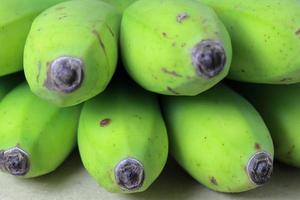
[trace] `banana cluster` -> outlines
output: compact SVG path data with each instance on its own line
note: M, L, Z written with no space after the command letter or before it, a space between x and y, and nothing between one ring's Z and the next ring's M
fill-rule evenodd
M22 178L38 177L54 171L77 145L84 166L91 176L106 190L115 193L132 193L145 191L158 178L171 154L181 167L196 180L212 190L228 193L244 192L262 186L270 180L273 171L274 159L296 167L300 167L300 142L297 138L300 114L300 56L300 0L262 0L258 2L253 0L68 0L0 0L0 171Z

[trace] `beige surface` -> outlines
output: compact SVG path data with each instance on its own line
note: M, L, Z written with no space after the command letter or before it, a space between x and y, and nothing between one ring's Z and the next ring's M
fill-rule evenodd
M166 200L202 200L227 200L232 199L236 200L245 199L281 199L300 199L300 170L276 164L274 175L270 183L265 186L246 193L230 195L213 192L203 187L182 171L174 162L170 162L158 180L146 192L138 194L126 195L113 194L106 192L96 184L86 172L81 163L77 153L73 153L70 157L58 170L53 173L40 178L27 180L19 179L0 173L0 200L155 200L159 199Z

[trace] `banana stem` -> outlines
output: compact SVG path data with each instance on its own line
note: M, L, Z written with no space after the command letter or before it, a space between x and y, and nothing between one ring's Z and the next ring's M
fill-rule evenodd
M69 57L60 57L54 60L49 68L45 85L48 89L53 90L57 90L55 91L66 93L70 93L74 91L79 88L83 80L83 64L82 60L77 58L68 56Z
M264 152L258 152L249 160L247 170L249 176L252 182L253 182L257 185L262 185L269 181L269 180L271 177L273 169L273 162L270 155L268 153Z
M144 168L142 164L137 160L133 158L128 158L124 160L123 160L116 166L115 171L115 176L117 183L120 187L122 189L129 191L133 191L138 189L143 185L144 179Z
M212 40L203 40L194 47L192 51L192 62L195 67L196 67L197 73L201 76L203 76L209 79L214 77L218 75L224 68L226 64L226 53L224 49L222 44L218 41Z
M29 161L29 157L27 153L18 147L14 147L4 151L0 151L0 170L6 173L16 176L23 176L27 174L30 168Z

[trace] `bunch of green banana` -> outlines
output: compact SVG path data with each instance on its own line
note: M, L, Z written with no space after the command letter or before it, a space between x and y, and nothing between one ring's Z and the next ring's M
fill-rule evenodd
M0 169L5 172L15 176L19 176L27 178L39 176L50 172L56 169L64 160L76 144L76 132L81 106L63 109L48 103L32 94L27 84L23 83L14 89L8 94L4 98L1 103L0 108Z
M229 78L242 81L259 83L286 84L300 82L300 58L298 55L300 51L300 0L262 0L258 1L254 0L198 0L214 8L217 13L227 28L232 39L233 50L233 55L232 66L229 73Z
M203 4L193 0L139 0L128 7L124 12L121 27L121 48L123 61L128 72L132 77L136 81L144 88L153 92L169 95L196 95L213 86L227 75L231 61L231 44L229 36L225 28L212 9L209 8Z
M78 137L78 142L80 153L84 166L100 185L110 192L121 193L127 193L140 192L146 190L161 172L167 159L168 151L168 142L165 124L162 118L157 100L155 96L146 92L141 89L131 85L129 82L120 81L103 93L85 103L80 118Z
M280 161L296 167L300 167L300 145L299 134L300 126L299 122L300 116L300 84L276 86L272 85L261 85L257 84L253 85L247 84L232 84L232 86L248 98L251 102L261 114L269 129L274 142L275 152L275 158Z
M74 0L58 4L46 10L34 20L25 46L24 55L24 69L27 80L32 91L37 95L44 99L63 107L75 105L80 103L96 95L104 90L111 79L116 67L117 59L117 46L119 31L119 27L121 20L121 13L112 6L104 2L97 0Z
M51 6L64 0L5 0L0 0L0 42L1 46L0 53L0 76L6 75L23 69L23 52L26 38L30 29L31 24L35 17L45 9Z
M267 182L271 175L273 167L273 144L268 130L260 116L252 106L243 98L228 88L223 85L218 85L212 89L194 97L163 97L163 107L170 140L170 151L179 164L192 176L197 180L209 188L221 192L240 192L250 190Z

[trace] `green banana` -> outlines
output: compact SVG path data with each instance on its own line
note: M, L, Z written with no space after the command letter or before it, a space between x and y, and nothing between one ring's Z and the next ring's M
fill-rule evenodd
M296 167L300 167L300 144L299 135L300 126L298 121L300 118L300 104L299 106L300 98L300 84L284 85L280 86L278 85L244 84L234 84L233 82L232 86L247 98L256 108L260 112L270 131L274 142L275 150L275 158L280 161Z
M228 78L241 81L258 83L279 84L287 84L300 82L300 58L298 55L300 51L300 0L260 0L259 3L255 0L200 0L215 9L215 10L227 28L231 36L233 49L233 58L231 67Z
M97 0L75 0L61 3L48 9L38 16L34 21L25 46L24 55L24 69L27 80L32 91L37 95L59 106L65 107L78 104L96 95L104 90L111 79L116 67L117 59L117 44L121 19L121 13L112 6L104 2Z
M72 107L63 109L53 105L35 96L30 90L26 83L22 83L5 96L0 105L0 169L4 172L8 173L12 175L27 178L35 177L49 173L56 169L64 160L76 144L76 132L81 106Z
M271 175L273 167L273 144L268 130L260 116L252 106L243 98L228 88L223 85L218 85L210 90L197 96L191 97L163 97L162 105L164 112L169 135L170 145L170 152L182 167L193 177L204 185L213 190L232 193L246 191L254 188L267 182Z
M1 46L0 53L0 76L6 75L15 72L23 70L23 52L26 39L30 29L31 24L35 17L45 9L55 4L64 1L62 0L8 0L0 0L0 42Z
M140 192L146 190L161 172L166 162L168 153L168 142L166 128L160 112L159 106L155 96L125 82L121 82L111 87L103 93L85 103L83 107L80 119L78 135L78 142L80 154L85 167L91 175L100 185L110 192L119 193L129 193Z
M136 81L144 88L153 92L169 95L196 95L206 90L214 85L227 75L231 61L231 45L230 38L225 28L212 9L196 1L176 0L139 0L128 7L124 12L121 25L121 49L123 62L128 72L132 77Z

